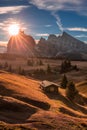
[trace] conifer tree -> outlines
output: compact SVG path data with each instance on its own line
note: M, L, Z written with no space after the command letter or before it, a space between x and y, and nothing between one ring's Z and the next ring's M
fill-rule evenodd
M47 73L51 73L51 68L49 64L47 66Z
M61 87L64 89L66 89L68 81L66 75L64 73L61 83Z
M76 89L75 84L73 82L69 82L68 86L67 84L66 92L66 96L72 101L74 100L75 96L78 92Z
M39 63L40 66L44 65L43 64L42 60L40 60Z

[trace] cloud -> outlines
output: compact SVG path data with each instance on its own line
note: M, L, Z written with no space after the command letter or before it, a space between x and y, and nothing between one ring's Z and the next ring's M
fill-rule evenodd
M21 28L20 29L26 30L26 24L24 24L24 23L13 18L9 18L6 20L2 22L4 23L0 22L0 29L2 36L5 32L6 35L8 35L8 29L11 24L19 24L17 25Z
M51 0L45 0L47 1L39 0L30 0L29 2L34 5L40 9L42 9L47 10L51 12L51 16L52 14L56 19L56 23L58 26L60 31L62 32L63 31L63 27L61 22L61 18L59 16L56 12L58 10L59 10L62 5L60 5L59 6L59 2L61 4L61 1L59 0L60 1L53 0L55 1ZM67 0L63 0L65 1Z
M0 41L0 46L7 46L8 41Z
M27 27L25 23L22 22L24 21L20 21L13 18L8 18L7 20L3 21L0 22L0 33L1 31L0 35L1 33L0 38L2 41L4 37L4 41L5 40L9 39L9 30L8 29L11 24L18 24L19 28L25 31Z
M57 13L55 12L50 13L55 17L57 21L56 22L56 23L58 26L61 32L63 32L64 28L63 30L63 24L62 26L61 20L59 16L60 15L55 14Z
M50 25L45 25L45 27L52 27L52 25L48 24Z
M61 10L64 11L62 10L69 11L74 11L80 14L81 15L87 15L87 6L86 2L87 4L86 0L29 0L29 3L34 5L35 6L40 9L46 10L51 12L51 13L56 19L57 20L56 23L58 26L61 32L62 31L64 30L63 27L61 20L62 19L58 16L60 15L57 15L57 12Z
M5 14L9 13L16 14L20 12L22 10L29 7L30 6L10 6L6 7L0 7L0 14Z
M87 44L87 41L85 41L83 42Z
M87 28L77 27L73 27L75 28L65 28L65 30L72 31L76 31L83 32L87 32Z
M36 6L40 9L43 9L51 11L57 11L62 10L73 11L80 12L81 10L81 12L85 10L87 10L87 7L86 0L29 0L29 4L30 3Z
M36 36L41 37L48 37L50 35L48 33L44 33L42 34L36 34Z
M77 35L74 37L79 38L87 38L87 35L81 34L82 35Z

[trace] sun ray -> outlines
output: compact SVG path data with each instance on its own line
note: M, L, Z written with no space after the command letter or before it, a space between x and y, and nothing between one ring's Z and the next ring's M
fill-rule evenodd
M26 47L28 46L26 44L21 45L23 46L24 45L24 46L27 50L31 52L32 56L36 56L35 55L32 51L32 49ZM23 39L24 42L28 43L28 42L25 38L20 35L21 38L19 39Z

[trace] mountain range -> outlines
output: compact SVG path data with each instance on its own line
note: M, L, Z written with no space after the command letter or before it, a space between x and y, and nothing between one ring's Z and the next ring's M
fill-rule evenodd
M36 56L42 57L46 57L51 58L51 57L56 58L65 58L65 57L75 60L87 60L87 44L73 37L72 36L65 32L64 31L61 35L57 36L53 34L49 35L47 40L41 37L41 38L38 43L39 44L36 44L34 38L31 36L27 35L23 32L20 32L19 36L12 36L9 41L8 44L7 49L7 53L14 53L22 55L37 57Z

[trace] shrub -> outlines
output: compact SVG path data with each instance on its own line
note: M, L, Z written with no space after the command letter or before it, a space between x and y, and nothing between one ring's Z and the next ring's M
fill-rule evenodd
M6 61L4 64L4 68L8 68L8 63Z
M10 72L14 71L12 69L12 65L9 65L8 67L8 71Z
M27 63L28 66L33 66L34 64L33 60L29 60L28 58Z
M18 70L18 74L21 74L22 70L21 66L19 66Z
M50 65L48 63L47 68L47 73L51 73L52 71Z
M67 59L65 60L61 63L60 70L61 73L64 73L69 71L74 70L78 71L79 70L77 66L78 65L72 65L70 60Z
M42 60L40 60L39 63L40 66L44 65L43 64Z
M25 70L23 68L21 71L22 76L23 75L25 75Z
M0 69L4 68L3 67L3 66L0 62Z
M71 62L70 60L65 60L61 63L61 67L60 72L63 73L69 71L71 68L72 67Z
M42 69L36 69L34 72L34 74L39 75L45 75L45 71Z

